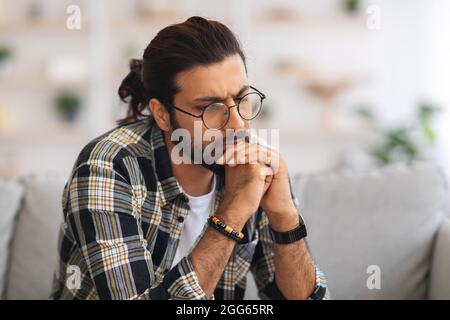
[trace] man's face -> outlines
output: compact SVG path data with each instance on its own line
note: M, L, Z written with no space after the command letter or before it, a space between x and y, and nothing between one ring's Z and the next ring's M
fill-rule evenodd
M221 102L231 107L236 104L235 99L240 97L249 91L249 86L244 64L240 56L236 54L227 58L221 62L208 66L200 66L181 73L175 78L181 91L174 98L174 105L183 110L196 115L201 115L203 109L208 105L214 102ZM176 128L182 128L188 130L191 135L192 142L194 139L194 121L200 121L203 134L207 129L200 118L196 118L174 109L174 117ZM248 128L249 122L241 118L238 112L237 108L231 108L228 122L221 130L224 138L225 136L225 130L230 129L235 130ZM203 149L211 142L208 141L202 141Z

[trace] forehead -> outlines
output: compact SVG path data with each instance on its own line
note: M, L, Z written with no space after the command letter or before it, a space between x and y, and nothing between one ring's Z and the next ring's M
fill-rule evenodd
M177 95L177 100L182 100L187 101L206 96L213 96L226 97L235 95L240 90L243 85L247 84L247 77L244 63L239 55L233 55L218 63L207 66L199 66L183 72L177 75L176 80L181 91Z

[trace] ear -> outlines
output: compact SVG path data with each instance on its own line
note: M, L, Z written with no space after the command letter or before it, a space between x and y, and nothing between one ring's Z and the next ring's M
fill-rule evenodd
M170 115L164 106L164 105L159 102L159 100L152 98L149 102L149 106L151 113L159 128L164 131L169 131L171 127L170 119Z

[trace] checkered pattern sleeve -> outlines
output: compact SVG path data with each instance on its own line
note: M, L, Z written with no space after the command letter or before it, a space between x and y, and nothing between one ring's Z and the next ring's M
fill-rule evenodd
M191 262L188 257L184 258L161 278L157 281L154 271L152 260L152 254L149 250L139 222L140 216L140 207L145 197L142 193L142 189L134 188L125 177L109 166L86 164L79 167L74 173L69 185L69 197L66 209L66 226L70 231L86 263L89 274L94 281L95 288L100 299L207 299L206 295L201 288Z

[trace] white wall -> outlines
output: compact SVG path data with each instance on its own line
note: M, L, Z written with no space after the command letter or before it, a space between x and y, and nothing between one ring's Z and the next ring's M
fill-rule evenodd
M327 170L339 166L341 155L348 150L360 148L371 141L365 129L348 117L336 130L323 130L319 123L324 102L305 90L304 80L297 78L283 78L274 71L274 64L282 58L304 66L319 77L331 80L349 76L363 79L332 102L332 111L339 115L348 115L354 107L362 104L371 105L387 126L408 123L418 103L423 100L430 101L449 109L449 64L448 60L450 32L448 20L449 2L445 0L390 0L364 1L363 12L355 17L348 17L340 9L340 0L303 1L237 0L216 2L202 0L152 1L147 2L163 10L177 8L178 15L172 19L159 18L145 25L129 15L136 8L133 1L77 1L81 7L84 26L80 32L69 32L60 27L65 25L65 8L71 1L52 2L42 1L48 11L47 23L44 27L28 28L21 25L0 29L0 43L9 43L17 49L17 79L0 81L0 108L8 113L11 126L17 130L11 135L0 135L0 146L7 150L0 159L0 166L17 166L17 173L52 168L66 172L70 168L71 160L62 160L57 162L25 160L21 163L14 160L18 158L33 159L37 151L29 146L43 145L37 150L50 150L38 159L52 159L51 149L61 159L72 159L84 142L114 126L114 121L124 113L126 106L118 104L117 87L127 72L127 62L124 56L124 47L132 43L142 52L158 30L169 23L182 21L190 15L197 14L220 20L228 24L238 34L246 52L252 83L266 93L272 106L270 122L262 124L281 129L281 149L285 153L293 173ZM61 126L53 110L52 97L56 88L40 76L46 62L53 56L71 56L79 57L87 63L89 75L85 82L78 85L87 99L80 123L75 128ZM299 18L294 24L264 22L260 16L269 9L286 6ZM442 163L448 163L449 154L447 118L440 118L440 136L438 152ZM367 29L365 8L370 4L377 4L381 11L381 30ZM29 1L2 0L0 7L7 8L9 14L0 19L20 19L19 9ZM70 151L62 151L61 143Z

